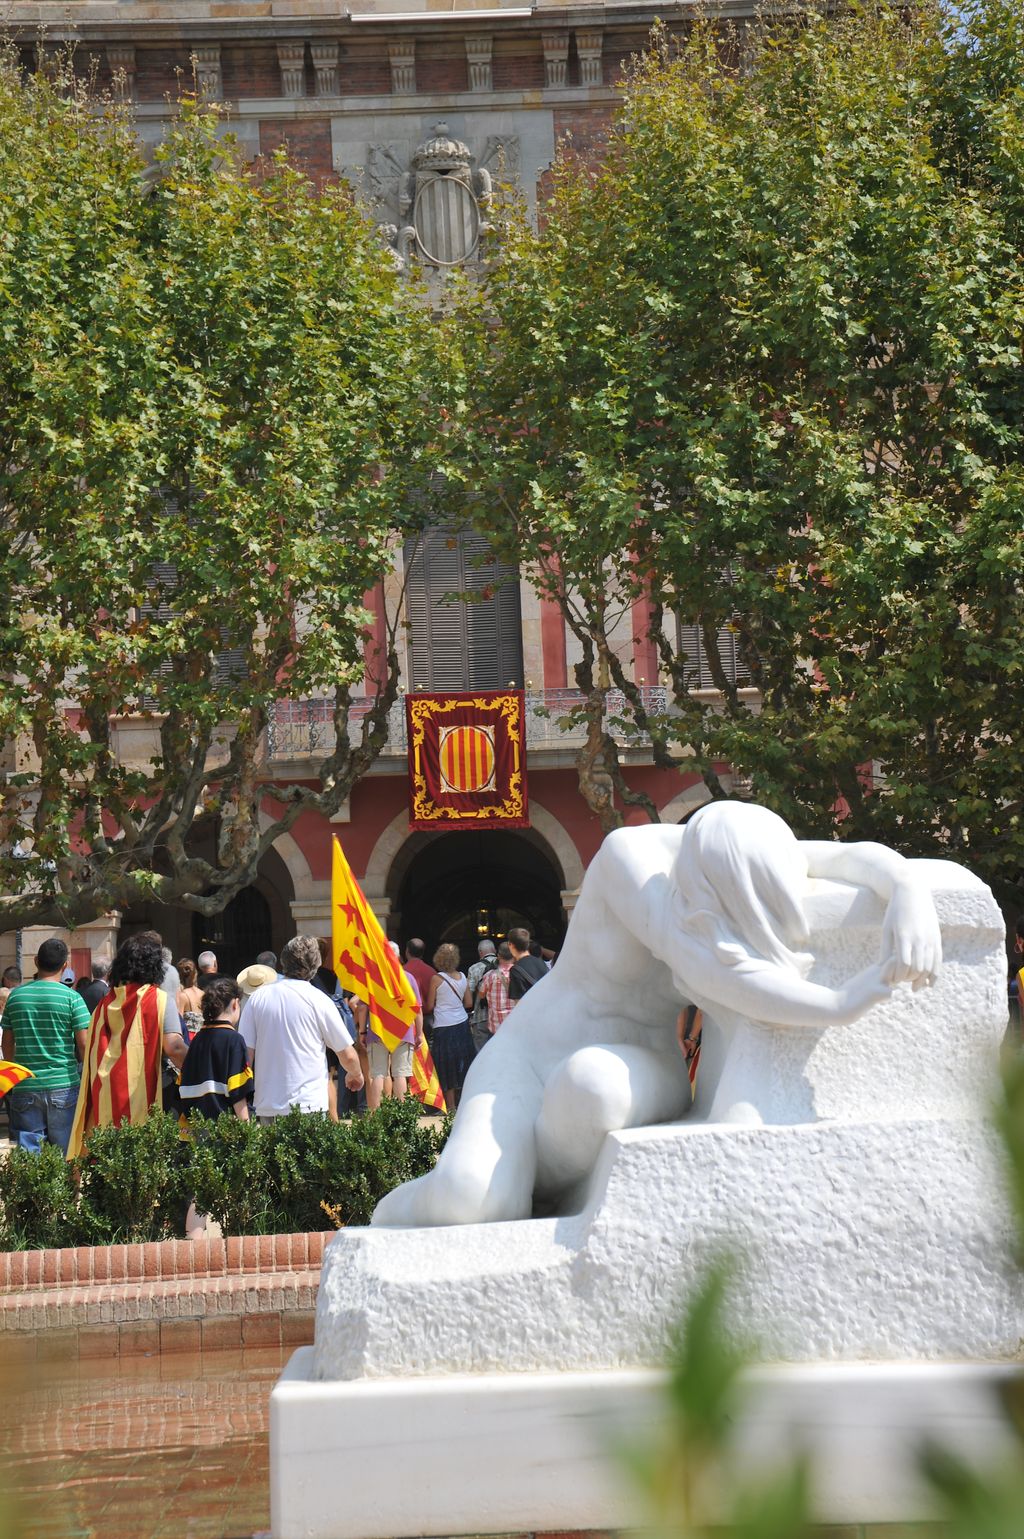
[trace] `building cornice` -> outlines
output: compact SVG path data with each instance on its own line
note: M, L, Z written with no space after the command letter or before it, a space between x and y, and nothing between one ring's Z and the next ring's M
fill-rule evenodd
M435 41L462 28L471 33L482 25L497 38L539 30L593 28L649 30L657 21L679 23L710 10L701 0L670 0L664 4L627 3L467 9L439 11L381 13L342 11L328 0L244 0L183 0L176 4L128 0L120 5L99 0L22 0L7 7L4 26L8 34L23 43L37 42L41 32L47 42L133 42L141 46L166 42L246 42L293 37L334 39L386 37L399 30L403 37ZM716 16L739 19L753 15L755 7L749 0L724 0L710 8Z

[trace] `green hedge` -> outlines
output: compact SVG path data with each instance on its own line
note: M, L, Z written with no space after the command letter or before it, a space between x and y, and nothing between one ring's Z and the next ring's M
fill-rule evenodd
M36 1156L14 1148L0 1166L0 1248L8 1250L161 1240L182 1235L185 1211L191 1198L230 1235L300 1232L367 1223L375 1205L392 1187L430 1171L447 1135L450 1118L423 1126L417 1101L385 1101L378 1111L348 1122L332 1122L326 1114L294 1112L265 1126L226 1115L215 1122L192 1116L189 1140L182 1140L178 1118L157 1113L142 1124L96 1130L83 1157L70 1165L52 1145Z

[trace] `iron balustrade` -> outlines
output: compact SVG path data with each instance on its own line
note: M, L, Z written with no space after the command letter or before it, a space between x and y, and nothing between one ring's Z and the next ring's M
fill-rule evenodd
M271 763L326 758L334 746L333 701L327 697L280 701L275 704L266 735L266 757ZM574 689L526 691L526 732L528 749L554 749L579 746L586 738L586 722L580 718L563 727L558 724L583 709L586 696ZM647 747L650 738L636 726L631 703L621 690L608 691L604 726L622 746ZM384 757L405 756L407 749L405 698L398 699L388 712L387 738L383 753ZM671 709L670 691L660 686L642 686L639 691L646 711L663 715ZM351 703L348 726L351 741L356 743L372 703L371 697L356 697Z

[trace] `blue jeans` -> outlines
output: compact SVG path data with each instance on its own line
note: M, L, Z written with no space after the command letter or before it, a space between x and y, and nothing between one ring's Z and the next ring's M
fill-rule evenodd
M7 1095L6 1102L11 1139L15 1146L36 1154L40 1153L44 1140L59 1147L66 1155L70 1139L79 1092L77 1086L39 1090L15 1089Z

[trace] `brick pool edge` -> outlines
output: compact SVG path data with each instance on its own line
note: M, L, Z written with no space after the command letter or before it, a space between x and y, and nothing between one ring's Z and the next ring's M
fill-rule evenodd
M0 1253L0 1364L156 1353L302 1345L311 1343L323 1249L335 1231L294 1234Z

